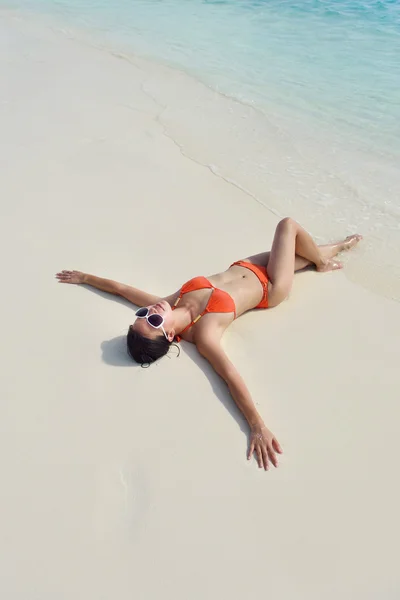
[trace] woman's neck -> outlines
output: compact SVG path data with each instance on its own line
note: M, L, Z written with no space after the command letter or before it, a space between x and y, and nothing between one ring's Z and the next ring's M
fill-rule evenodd
M180 306L175 308L174 313L174 328L177 335L179 335L192 321L192 315L190 311L187 307Z

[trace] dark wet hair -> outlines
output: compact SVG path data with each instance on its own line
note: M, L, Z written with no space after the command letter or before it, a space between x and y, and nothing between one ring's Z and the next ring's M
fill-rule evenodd
M127 336L127 349L130 356L138 363L142 365L149 365L166 354L171 346L171 343L163 334L153 339L148 338L140 334L131 327L130 326Z

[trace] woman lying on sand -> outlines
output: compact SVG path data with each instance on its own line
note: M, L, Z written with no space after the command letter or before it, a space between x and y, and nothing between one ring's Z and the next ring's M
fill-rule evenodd
M224 272L207 277L196 277L184 284L180 290L164 298L139 290L130 286L77 271L62 271L56 275L60 283L87 284L101 290L123 297L141 308L137 309L135 322L130 326L127 336L127 346L130 356L140 364L148 364L165 355L173 341L182 339L195 344L200 353L208 360L215 370L226 382L233 398L249 423L251 435L248 459L255 453L259 467L268 470L270 462L277 468L277 454L283 452L276 438L266 426L257 411L245 383L221 346L222 333L238 317L247 311L256 308L272 308L281 303L289 294L295 272L313 263L319 273L342 268L341 263L332 259L341 251L350 249L363 238L359 235L352 235L339 243L317 246L308 233L291 218L284 218L277 226L271 251L255 255L234 263Z

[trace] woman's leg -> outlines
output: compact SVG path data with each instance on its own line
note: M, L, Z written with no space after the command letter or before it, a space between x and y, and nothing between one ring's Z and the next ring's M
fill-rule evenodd
M362 236L351 236L341 243L318 247L307 232L291 218L284 218L277 226L267 266L267 271L269 279L269 306L272 307L277 305L285 299L289 293L293 282L294 272L310 264L315 264L318 271L328 271L341 268L342 264L332 259L337 253L354 245L360 240Z
M349 236L344 240L330 244L318 245L318 249L323 255L327 259L335 257L338 253L351 248L362 239L362 235L355 234L350 236ZM243 261L262 266L268 267L271 251L260 253L242 259ZM295 257L294 270L296 272L315 263L296 254Z
M349 236L344 240L330 244L318 245L319 250L325 259L330 259L334 257L339 253L343 251L351 248L361 240L362 236L358 234L353 235ZM295 272L313 264L312 261L306 259L296 254L295 259L295 263L294 268ZM268 258L269 260L270 251L268 254Z

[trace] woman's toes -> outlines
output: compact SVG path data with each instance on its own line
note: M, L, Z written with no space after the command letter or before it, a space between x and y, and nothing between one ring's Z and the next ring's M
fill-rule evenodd
M350 249L363 239L363 236L360 234L354 234L347 237L346 238L344 244L344 249L346 250Z
M331 270L335 270L342 269L344 264L339 261L333 260L331 262L331 266L332 264Z
M326 263L316 269L320 272L328 272L333 270L337 270L343 268L343 264L339 261L332 259L330 259L324 262Z

